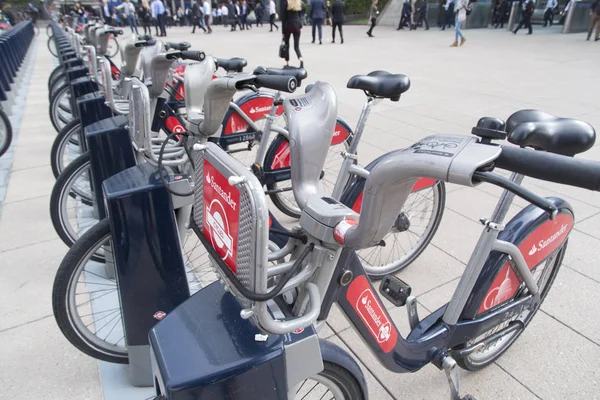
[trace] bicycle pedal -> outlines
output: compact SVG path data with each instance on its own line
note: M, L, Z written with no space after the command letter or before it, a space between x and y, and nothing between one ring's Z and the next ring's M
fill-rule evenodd
M407 300L411 293L412 289L408 284L397 277L392 275L386 275L381 282L379 289L380 293L384 297L397 307L401 307L406 305Z

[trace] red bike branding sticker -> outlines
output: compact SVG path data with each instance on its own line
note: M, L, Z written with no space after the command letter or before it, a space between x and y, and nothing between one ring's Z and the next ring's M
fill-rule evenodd
M204 197L204 213L203 228L204 236L211 241L212 246L223 260L229 267L232 272L236 273L237 248L239 221L239 201L240 195L238 189L229 185L227 180L209 161L205 159L204 164L204 171L205 179L203 195Z
M260 120L270 113L274 99L270 97L256 97L245 102L239 106L242 111L250 120L255 121ZM224 132L225 135L229 134L245 132L247 131L249 127L247 122L234 110L230 117L226 122ZM277 106L276 115L283 115L283 106Z
M159 321L165 318L167 314L165 312L161 311L157 311L153 316L153 318Z
M120 72L119 70L115 65L111 65L111 73L113 81L115 81L119 80L120 76Z
M438 182L434 179L428 178L419 178L413 187L410 193L413 193L433 186ZM352 210L358 213L360 213L362 207L363 193L362 191L357 198L353 206L352 205Z
M337 145L343 143L350 135L350 131L343 126L343 125L338 122L337 121L335 128L334 134L331 143L331 145Z
M392 351L396 344L398 339L398 332L391 322L387 313L380 303L373 291L373 289L365 275L361 275L352 281L346 294L346 298L358 315L380 347L386 353Z
M518 247L524 258L530 270L534 268L542 262L563 244L571 230L574 222L570 213L564 213L559 215L553 220L548 220L540 226L525 239ZM513 298L517 290L521 284L521 280L514 271L509 262L506 262L492 283L488 292L477 313L482 313L503 303Z
M347 217L335 226L333 234L335 240L339 243L343 245L345 244L345 236L349 229L353 226L359 223L355 220Z
M286 140L282 142L277 150L270 169L286 168L291 166L290 159L290 149L289 142ZM342 143L350 136L350 132L341 124L337 123L335 129L333 137L330 145L333 146Z
M184 128L179 120L179 119L174 116L170 116L166 119L165 124L166 128L169 133L180 133L185 132L185 128Z

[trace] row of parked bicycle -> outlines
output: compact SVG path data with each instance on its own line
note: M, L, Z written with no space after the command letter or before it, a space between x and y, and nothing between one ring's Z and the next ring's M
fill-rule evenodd
M346 88L362 90L367 97L355 131L337 116L337 93L324 81L306 86L305 93L289 96L308 76L301 68L259 68L245 74L246 61L240 58L224 59L189 49L189 43L165 43L147 36L136 36L122 45L120 68L106 53L108 40L122 31L91 22L81 34L52 25L59 64L49 77L50 117L58 133L50 156L56 180L49 209L58 236L70 247L57 272L52 299L55 318L66 339L83 352L100 360L129 364L131 383L156 386L157 399L209 398L264 399L303 398L367 399L366 381L356 361L339 347L317 336L335 302L384 366L397 373L414 372L431 362L447 374L453 400L472 398L459 396L456 365L475 371L492 363L512 345L539 308L560 267L574 219L571 206L562 199L539 197L520 185L525 175L598 191L599 163L572 158L594 146L595 131L589 124L532 110L517 111L505 121L487 117L479 120L471 136L433 135L407 148L392 151L361 167L357 151L372 105L383 99L398 101L411 85L407 76L380 71L351 77ZM490 219L481 220L484 229L451 301L421 320L410 286L394 275L417 259L435 235L444 211L446 182L469 186L493 184L506 189ZM412 331L406 338L399 333L380 296L395 306L406 306ZM504 225L514 194L532 203ZM298 222L281 224L268 208L273 206ZM493 172L495 167L512 171L510 180ZM372 285L380 279L379 293Z
M34 35L33 26L29 20L18 24L0 35L0 157L7 152L11 145L13 136L13 131L11 122L8 115L12 114L12 106L21 89L24 81L22 78L24 68L22 68Z

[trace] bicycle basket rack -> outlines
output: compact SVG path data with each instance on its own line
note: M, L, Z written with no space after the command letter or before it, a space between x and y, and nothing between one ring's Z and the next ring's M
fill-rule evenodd
M195 152L194 229L206 247L220 276L244 308L250 308L253 302L241 294L236 285L258 294L266 294L267 287L268 210L263 190L259 181L248 169L212 142L200 146L201 150Z

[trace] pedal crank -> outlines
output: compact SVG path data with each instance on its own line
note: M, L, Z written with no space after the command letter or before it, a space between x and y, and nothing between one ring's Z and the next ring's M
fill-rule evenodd
M460 396L459 379L456 360L450 356L446 350L438 350L432 361L433 364L440 369L444 370L450 387L450 400L477 400L471 395Z

